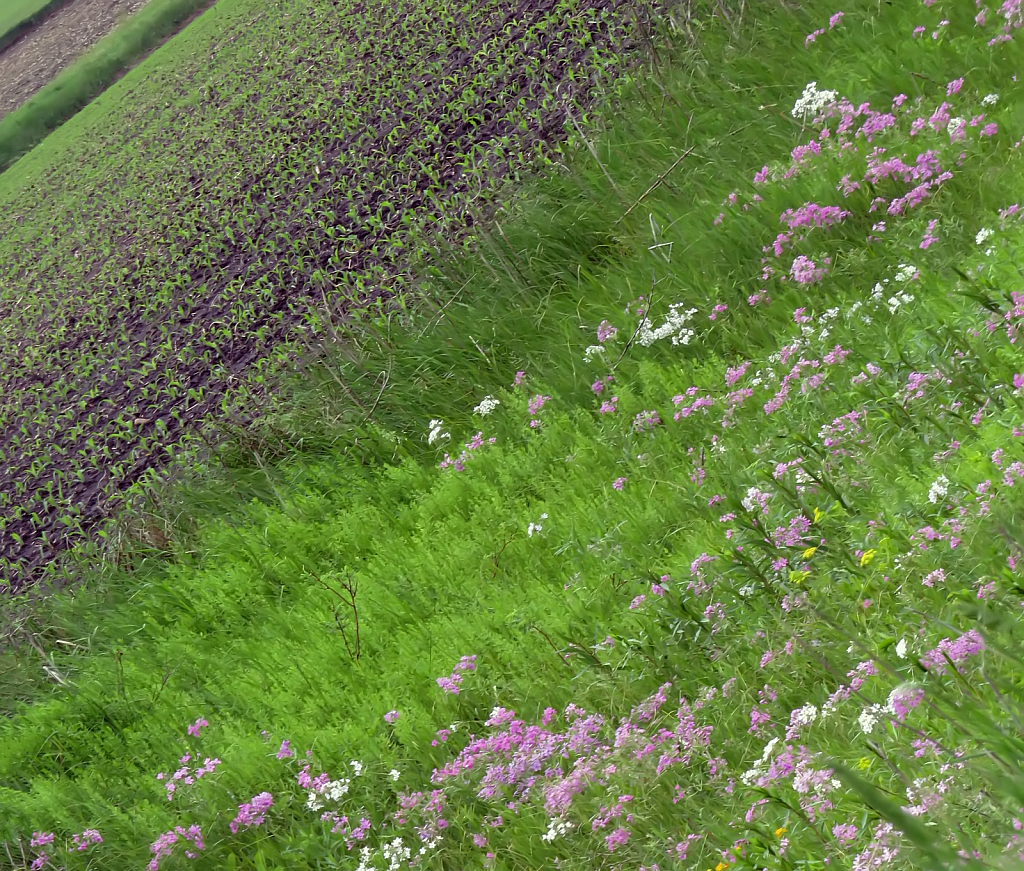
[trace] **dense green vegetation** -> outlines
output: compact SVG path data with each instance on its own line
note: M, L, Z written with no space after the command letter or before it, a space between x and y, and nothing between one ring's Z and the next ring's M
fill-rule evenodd
M0 50L7 46L49 12L63 4L67 0L6 0L0 8Z
M134 505L103 553L77 547L80 582L56 596L12 605L12 647L0 664L8 717L0 726L0 834L16 867L189 868L804 869L1013 868L1024 859L1021 623L1024 391L1019 335L1024 303L1018 259L1024 237L1017 191L1024 103L1015 81L1021 13L1011 3L981 12L942 2L867 5L843 15L817 1L789 10L751 1L687 19L676 9L643 74L567 142L466 244L422 261L399 304L318 321L326 345L231 442L211 446L211 463Z

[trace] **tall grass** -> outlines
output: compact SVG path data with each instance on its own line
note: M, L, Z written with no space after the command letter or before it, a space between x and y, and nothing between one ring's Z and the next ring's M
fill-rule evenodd
M220 464L141 507L120 538L118 566L84 568L84 583L27 609L2 669L9 718L0 725L0 829L14 863L75 867L436 868L1012 868L1021 861L1021 498L1024 367L1019 362L1021 208L1008 195L1019 177L1023 104L1013 78L1017 18L945 5L868 4L843 16L815 1L792 10L760 2L670 21L646 75L578 129L541 177L507 200L468 248L426 255L398 310L320 324L327 345L264 421L222 448Z

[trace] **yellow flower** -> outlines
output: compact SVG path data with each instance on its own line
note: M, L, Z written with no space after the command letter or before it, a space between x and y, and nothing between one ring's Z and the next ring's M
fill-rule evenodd
M817 507L814 510L814 522L817 523L825 516L823 512Z
M778 839L787 831L787 827L781 827L775 830L775 835Z
M815 553L818 547L811 547L804 550L802 554L802 558L806 560L811 558Z
M728 867L725 863L721 862L716 866L715 871L723 871Z
M864 552L860 559L860 565L861 567L865 566L871 562L874 558L876 554L876 550L871 549Z
M858 762L858 767L860 770L864 770L870 767L871 763L871 759L868 757L862 757Z
M793 583L798 584L802 583L810 574L810 571L803 571L795 572L791 571L789 574L789 578Z

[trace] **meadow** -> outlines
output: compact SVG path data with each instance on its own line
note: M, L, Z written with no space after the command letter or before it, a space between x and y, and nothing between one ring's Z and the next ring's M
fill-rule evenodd
M0 839L11 868L494 869L1012 869L1024 862L1021 486L1024 477L1020 175L1024 104L1015 80L1024 10L1012 0L994 8L947 2L865 3L844 12L816 0L790 6L751 2L665 10L650 22L644 66L623 65L607 99L517 178L468 232L411 261L400 296L318 319L315 343L227 442L211 439L203 462L138 492L103 546L77 545L67 553L75 584L50 596L12 599L0 676Z

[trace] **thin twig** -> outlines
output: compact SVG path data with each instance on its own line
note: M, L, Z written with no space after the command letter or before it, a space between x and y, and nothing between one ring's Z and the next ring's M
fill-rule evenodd
M694 151L697 146L691 146L676 159L669 168L656 179L651 185L611 226L614 227L624 220L645 198L664 182L667 177L682 161L686 157Z

